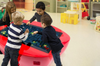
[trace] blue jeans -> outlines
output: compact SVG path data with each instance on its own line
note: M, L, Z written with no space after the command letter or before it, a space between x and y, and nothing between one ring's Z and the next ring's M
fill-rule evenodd
M10 59L11 59L10 64L12 66L18 66L18 60L17 59L19 54L19 50L13 50L6 47L5 48L5 53L2 65L0 66L7 66Z
M52 52L53 57L54 59L54 63L55 61L56 66L62 66L60 58L60 54L61 50L57 52Z

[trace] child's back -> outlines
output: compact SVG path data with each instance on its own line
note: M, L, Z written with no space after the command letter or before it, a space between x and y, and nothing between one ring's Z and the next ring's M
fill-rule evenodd
M8 32L8 40L5 47L5 54L2 65L0 66L7 66L8 64L8 62L11 58L11 66L18 66L18 60L17 59L19 54L19 50L21 46L22 40L25 41L27 39L29 31L28 28L24 33L23 31L20 27L20 25L21 25L24 18L24 14L23 16L22 14L18 12L14 12L12 15L12 18L14 23L10 25Z
M13 49L17 49L15 50L20 49L22 41L22 40L25 41L27 37L26 38L23 31L20 27L20 26L12 24L11 24L8 31L8 40L6 46L7 47ZM26 34L26 36L27 36L27 35Z
M43 38L41 39L45 42L48 42L53 52L57 52L57 51L61 50L61 49L63 46L61 43L60 39L56 36L56 32L54 28L52 26L48 26L45 28L44 29L42 33L42 36L46 37L45 36L46 34L47 38Z

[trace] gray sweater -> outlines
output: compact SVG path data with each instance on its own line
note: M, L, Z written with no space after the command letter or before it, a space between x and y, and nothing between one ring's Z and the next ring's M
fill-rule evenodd
M38 13L34 13L36 14L28 21L33 22L36 18L38 22L41 22L41 16L43 16L38 14ZM45 11L44 14L45 14L50 15L48 14L47 14Z

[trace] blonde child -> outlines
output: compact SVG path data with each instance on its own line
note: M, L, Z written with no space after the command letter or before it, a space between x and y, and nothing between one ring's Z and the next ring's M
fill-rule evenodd
M24 15L18 12L14 12L12 15L12 19L14 23L10 25L8 32L8 40L5 47L5 54L2 65L0 66L7 66L8 63L11 58L11 63L10 61L11 66L18 66L18 62L17 59L19 54L19 50L21 46L22 41L25 41L27 39L29 31L27 28L25 32L22 32L24 31L20 28L20 24L21 25L24 18Z

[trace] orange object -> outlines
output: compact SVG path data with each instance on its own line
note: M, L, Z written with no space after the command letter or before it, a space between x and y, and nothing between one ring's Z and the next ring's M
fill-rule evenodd
M28 10L33 10L33 0L25 0L25 9Z

